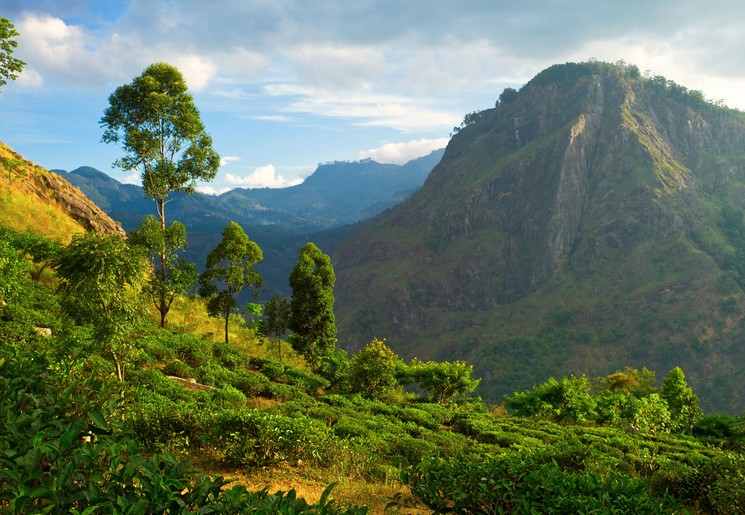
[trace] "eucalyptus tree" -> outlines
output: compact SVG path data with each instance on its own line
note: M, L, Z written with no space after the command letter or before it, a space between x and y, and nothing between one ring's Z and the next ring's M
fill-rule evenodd
M193 98L188 92L186 82L177 68L166 63L156 63L151 65L130 83L119 87L109 96L109 105L100 121L104 131L102 142L119 144L126 154L113 164L127 171L136 170L141 174L144 193L155 201L162 236L158 271L164 284L168 280L169 255L166 244L167 221L166 216L166 205L180 194L191 194L195 192L196 181L209 181L215 178L221 158L213 148L211 138L206 132ZM163 295L158 301L162 327L167 326L168 301Z
M333 289L335 281L335 274L329 256L325 254L315 245L309 242L302 248L297 262L289 278L289 284L292 289L291 302L290 327L294 334L290 335L290 342L294 349L305 357L313 368L317 367L319 354L330 352L336 345L336 332Z
M207 306L210 316L222 316L225 320L225 343L229 341L229 316L237 311L236 295L248 286L255 288L253 294L257 295L262 283L261 275L252 267L263 260L263 254L258 244L250 240L240 225L233 221L222 232L223 239L207 256L205 271L200 276L200 295L207 297Z

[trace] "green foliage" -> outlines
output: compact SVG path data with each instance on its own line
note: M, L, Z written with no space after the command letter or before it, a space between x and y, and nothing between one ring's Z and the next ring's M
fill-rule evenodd
M423 389L429 393L434 401L441 405L452 398L472 392L476 389L480 381L471 377L474 367L463 361L445 362L436 362L432 361L424 362L415 359L410 364L410 368L413 379Z
M691 433L695 424L702 415L702 411L699 406L699 401L698 397L687 384L684 373L679 367L676 367L669 372L663 381L663 385L661 391L661 396L667 403L670 413L670 420L671 430Z
M335 281L335 274L329 256L321 252L314 244L309 242L302 248L297 262L289 278L289 284L292 289L290 322L289 327L295 334L291 335L290 342L294 349L305 357L314 369L318 363L318 357L331 351L336 345L336 330L334 312L334 300L333 289Z
M199 114L181 73L174 67L165 63L157 63L151 65L129 84L118 87L109 98L109 105L100 121L104 131L102 142L120 144L126 155L114 163L125 171L140 170L145 195L154 199L159 220L161 234L158 272L161 276L161 286L168 284L168 252L166 247L167 233L165 207L175 193L193 193L197 180L209 181L214 178L219 167L219 156L212 147L211 137L206 133ZM166 327L168 309L166 295L160 298L161 327Z
M668 513L681 508L680 504L668 495L652 496L646 490L643 482L618 473L611 473L605 476L591 470L576 471L564 469L555 462L541 463L527 452L514 455L485 456L479 460L463 456L456 460L426 459L416 466L401 472L401 480L410 487L415 496L436 513L454 512L459 513L612 513Z
M563 378L558 381L553 378L529 391L515 394L506 398L507 407L512 408L514 415L536 417L544 417L552 420L568 422L582 422L593 419L595 415L595 402L590 393L590 383L584 375L578 378L573 376Z
M23 259L19 252L4 238L0 238L0 300L6 303L13 302L20 291L25 280L29 275L31 271L31 267L27 261Z
M196 266L177 253L186 249L186 229L183 223L177 221L173 222L161 232L161 225L153 215L147 215L136 229L130 233L128 240L131 246L141 249L148 255L152 266L146 291L161 314L162 319L166 317L174 300L177 295L185 295L192 289L197 278ZM165 261L160 263L161 267L165 263L165 273L158 267L160 258L165 256Z
M15 80L26 64L25 62L14 57L13 54L18 44L15 38L20 35L16 30L13 24L6 18L0 16L0 89L7 84L7 80Z
M229 339L228 327L230 315L237 311L236 295L248 286L254 288L254 297L262 283L261 275L252 267L263 260L263 253L257 244L249 239L240 225L231 221L228 226L223 229L221 242L210 252L207 258L205 271L200 275L200 295L207 297L207 308L210 316L219 316L225 319L225 344Z
M288 417L255 411L237 410L226 410L220 414L214 428L218 441L228 463L236 465L253 467L270 465L289 460L314 460L318 463L327 459L324 454L327 450L326 442L329 436L328 430L319 422L302 417Z
M0 386L5 394L0 398L0 414L5 422L0 428L0 504L3 512L23 514L40 513L258 513L287 514L291 513L364 514L367 509L354 506L338 508L330 498L331 484L323 493L318 503L311 504L297 497L294 491L269 494L267 489L252 493L242 486L228 487L229 482L220 477L205 477L191 465L167 454L144 455L139 444L124 431L120 417L116 416L121 399L110 385L92 377L80 368L80 362L57 368L42 354L18 353L14 355L7 346L0 349ZM172 431L173 427L165 425L164 429Z
M279 361L282 362L281 347L281 343L280 338L286 333L289 328L291 312L289 301L279 293L274 293L266 302L264 306L264 318L261 324L261 331L267 338L271 339L274 337L277 345Z
M118 236L104 236L91 233L75 236L72 241L59 255L55 263L57 273L61 280L60 290L63 311L71 319L83 324L92 324L97 341L108 350L116 367L118 377L123 380L125 366L131 360L133 349L132 333L136 331L144 315L140 292L143 263L143 258L140 254L132 252L124 239Z
M384 340L373 339L368 345L353 355L350 366L350 382L352 391L360 393L369 398L378 399L384 398L389 395L397 384L396 372L397 368L397 363L401 361L399 356L386 345Z

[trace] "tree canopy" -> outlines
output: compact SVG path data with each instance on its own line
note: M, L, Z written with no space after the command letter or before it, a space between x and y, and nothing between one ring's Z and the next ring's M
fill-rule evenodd
M7 84L7 80L15 80L21 72L26 63L23 61L14 57L13 54L18 45L15 39L19 34L12 23L6 18L0 16L0 89Z
M222 316L225 320L225 342L228 343L229 316L237 310L237 303L235 296L247 286L253 287L255 297L262 283L262 279L259 273L252 267L263 260L263 254L259 246L248 237L240 225L233 221L222 230L223 239L207 256L205 271L200 275L200 294L206 297L208 311L211 316Z

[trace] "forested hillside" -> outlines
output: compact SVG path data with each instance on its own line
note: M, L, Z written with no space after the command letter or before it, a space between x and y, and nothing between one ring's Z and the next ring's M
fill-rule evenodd
M643 77L633 65L590 62L552 66L518 90L505 90L495 108L469 114L425 184L409 201L371 222L343 243L334 256L338 272L338 317L341 341L359 346L372 337L387 337L392 347L407 357L471 360L484 380L478 393L495 402L505 394L526 388L550 374L605 374L626 365L668 369L677 364L684 366L707 408L736 412L745 401L742 383L744 369L742 256L743 204L745 197L745 114L705 101L703 95L660 77Z

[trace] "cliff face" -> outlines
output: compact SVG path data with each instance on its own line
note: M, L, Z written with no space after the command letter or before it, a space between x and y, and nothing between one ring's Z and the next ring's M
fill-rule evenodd
M579 341L564 342L563 355L550 374L565 372L592 373L639 362L628 350L655 336L673 342L731 337L731 333L697 321L726 297L739 306L742 290L728 282L723 256L734 251L718 224L721 207L742 205L745 180L745 127L741 116L707 104L675 84L641 78L631 67L593 64L552 66L521 89L515 101L480 113L453 137L440 164L433 171L423 188L404 205L375 221L342 245L334 258L337 275L337 316L341 337L351 346L362 345L373 336L388 337L400 353L425 357L479 357L499 350L508 337L539 338L558 309L570 313L567 329L585 333ZM686 314L688 323L639 335L637 323L651 308L657 318ZM496 376L486 387L500 393L510 393L498 385L498 372L481 369L481 374ZM638 366L676 366L656 354ZM596 358L578 358L567 346L586 352L590 347ZM625 335L614 343L605 336L612 331ZM716 281L729 284L707 296ZM726 328L732 319L712 323ZM692 374L704 380L699 366Z
M124 237L125 233L121 227L92 202L79 190L57 175L26 160L6 146L0 142L0 181L4 182L9 192L32 198L39 203L47 205L69 217L85 230L97 232L103 234L118 234Z

